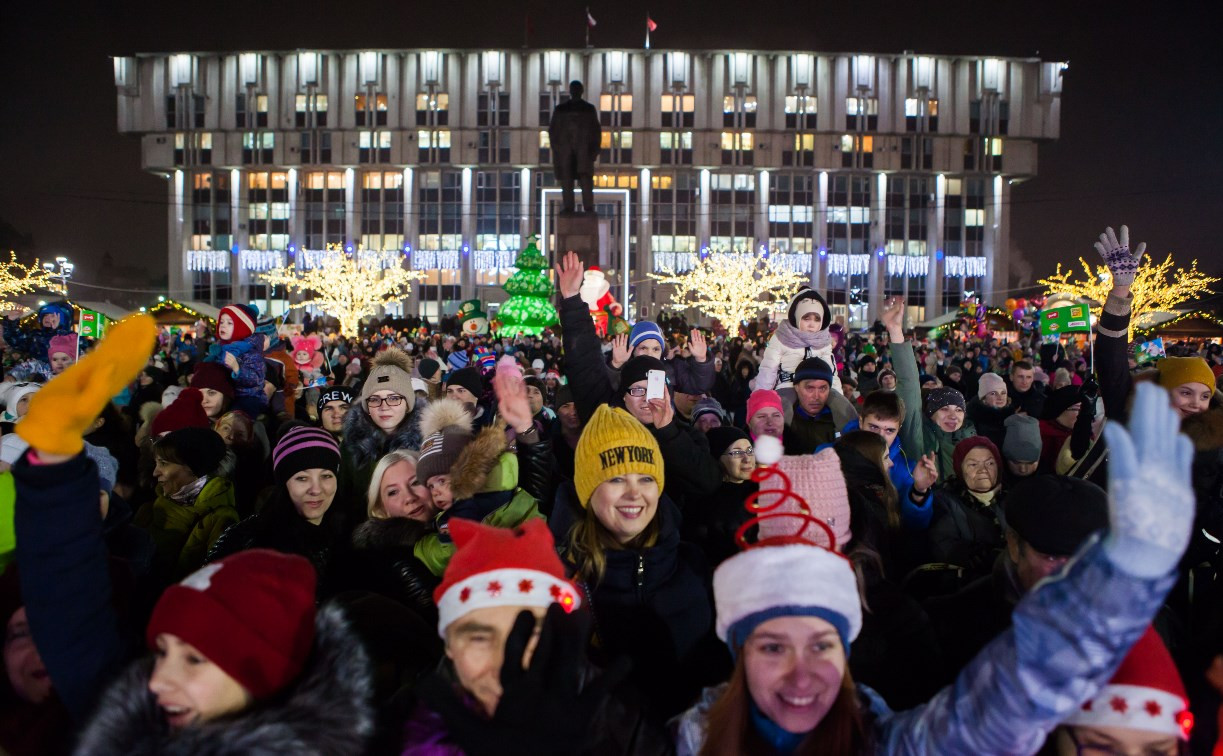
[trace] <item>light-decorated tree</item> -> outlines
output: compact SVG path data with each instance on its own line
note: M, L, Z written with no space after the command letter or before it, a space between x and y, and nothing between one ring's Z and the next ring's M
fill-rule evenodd
M44 269L36 259L31 267L19 262L14 251L10 251L10 260L0 265L0 310L12 310L22 307L14 301L15 297L41 290L62 291L54 273Z
M1144 316L1158 312L1171 312L1178 305L1212 291L1211 285L1221 280L1207 275L1197 269L1197 259L1191 261L1188 269L1176 267L1170 253L1162 263L1149 262L1139 267L1130 289L1133 299L1128 337L1132 340L1134 330L1145 326ZM1093 315L1100 316L1103 304L1113 287L1112 275L1105 265L1097 265L1094 271L1088 261L1079 258L1085 279L1071 280L1075 272L1072 268L1063 271L1060 262L1054 275L1040 280L1039 284L1046 287L1046 294L1067 294L1077 299L1091 301Z
M700 260L692 270L678 274L664 267L662 275L649 274L654 280L674 287L671 297L671 305L680 308L693 307L706 316L718 319L726 328L735 329L741 322L754 318L769 302L761 298L767 296L771 301L787 300L807 282L807 276L781 267L774 258L744 253L711 253Z
M410 284L425 277L423 273L396 265L384 268L374 255L346 254L342 249L330 248L314 267L303 270L297 268L295 263L260 274L260 278L269 285L285 287L289 290L301 292L304 299L290 307L295 308L315 306L340 321L342 334L355 337L359 334L360 320L376 315L379 307L403 299Z
M502 287L510 297L499 310L498 317L501 323L501 332L510 335L522 334L529 335L539 335L545 328L558 324L558 314L550 299L556 290L549 277L547 261L537 246L535 237L531 237L526 247L517 255L516 270Z

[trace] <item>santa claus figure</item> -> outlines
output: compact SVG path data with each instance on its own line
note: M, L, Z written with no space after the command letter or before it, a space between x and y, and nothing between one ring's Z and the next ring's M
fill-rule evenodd
M592 265L584 274L584 278L579 293L580 297L586 304L600 336L606 335L608 320L608 312L604 309L617 301L610 293L610 285L601 269Z

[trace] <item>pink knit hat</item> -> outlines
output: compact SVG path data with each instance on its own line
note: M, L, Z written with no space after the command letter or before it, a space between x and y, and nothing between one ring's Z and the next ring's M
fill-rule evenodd
M834 532L836 550L842 551L852 536L848 492L838 455L833 449L829 448L813 455L782 456L776 465L790 480L793 493L805 500L812 515L826 524ZM787 535L798 521L785 518L760 522L760 539ZM761 504L774 504L774 497L763 495L767 492L784 490L779 477L773 476L760 482ZM791 497L778 506L775 512L799 512L798 502Z
M49 340L48 353L48 357L58 353L62 353L66 354L75 360L77 356L77 340L78 338L76 334L61 334L53 337Z
M747 401L747 415L746 420L750 420L761 408L773 407L784 414L784 407L780 396L776 391L769 389L756 389L749 397Z

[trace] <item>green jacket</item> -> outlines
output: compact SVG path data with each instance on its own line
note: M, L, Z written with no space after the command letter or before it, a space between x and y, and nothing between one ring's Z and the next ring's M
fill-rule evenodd
M954 475L952 458L955 447L961 440L976 435L975 427L966 420L959 430L949 434L941 429L925 415L913 342L892 343L889 348L893 368L897 377L897 392L905 404L905 414L900 430L902 449L913 465L926 453L935 452L939 471L939 482L944 483Z
M482 520L484 524L500 528L514 528L533 518L544 519L538 508L538 501L523 489L517 487L511 500L495 510ZM429 568L434 575L441 576L456 548L452 542L443 542L437 532L424 535L414 546L414 555Z
M15 489L12 474L8 472L0 473L0 576L4 573L7 566L15 557L16 540L14 523Z
M239 521L239 516L235 506L235 495L232 483L224 478L217 477L209 480L191 505L182 504L160 493L155 501L142 506L135 515L134 524L150 533L156 548L156 563L163 574L176 581L184 577L203 565L209 549L225 529Z

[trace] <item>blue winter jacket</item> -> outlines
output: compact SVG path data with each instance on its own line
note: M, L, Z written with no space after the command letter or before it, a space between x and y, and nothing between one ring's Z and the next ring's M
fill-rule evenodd
M897 491L900 509L901 523L904 528L911 530L924 530L928 528L932 517L933 490L929 491L920 505L913 502L910 495L913 485L912 465L903 451L898 435L891 442L888 450L892 465L889 474L893 485ZM860 421L855 419L846 424L840 432L841 437L852 431L861 430ZM825 444L817 449L817 452L833 445Z
M1015 607L1012 626L992 641L963 669L952 684L939 691L928 703L903 712L894 712L869 688L858 686L870 709L874 752L894 756L922 755L965 756L1036 753L1050 732L1110 680L1117 667L1147 627L1177 579L1174 572L1153 580L1130 576L1110 561L1098 538L1092 538L1058 575L1041 582ZM677 751L680 756L697 753L703 742L710 690L701 702L678 721Z
M239 371L232 373L236 396L248 396L266 400L264 389L266 377L266 364L263 357L263 334L255 333L245 339L222 345L213 343L205 360L224 363L224 354L229 353L234 355L239 364Z

